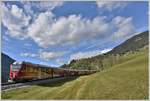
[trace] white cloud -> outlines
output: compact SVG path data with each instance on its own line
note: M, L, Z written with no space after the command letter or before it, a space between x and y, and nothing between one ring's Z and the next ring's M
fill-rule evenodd
M48 12L44 12L46 13L41 13L29 29L29 36L32 37L33 40L41 46L46 46L59 44L68 43L75 44L83 40L87 40L95 38L100 37L102 38L108 34L108 29L110 29L111 28L107 22L105 21L105 17L95 17L93 20L83 19L81 16L71 15L68 17L62 17L57 20L53 19L53 14L52 14ZM102 25L104 26L101 26Z
M31 53L27 53L27 52L19 54L21 55L19 56L25 57L38 58L43 59L41 60L47 61L58 58L59 57L60 57L66 53L64 52L56 52L42 51L40 50L37 54Z
M80 59L93 57L98 55L101 54L105 53L111 50L112 49L103 49L105 50L100 50L90 51L84 52L80 52L73 54L70 56L70 60L74 60L72 59L76 60Z
M100 8L107 9L105 10L111 11L118 8L120 9L125 7L127 4L128 3L121 1L123 2L119 1L97 1L97 6Z
M82 41L96 39L96 38L103 39L109 37L107 36L111 36L112 33L114 33L113 37L114 36L118 38L126 36L134 32L134 26L132 23L132 18L130 17L127 18L123 17L115 17L111 22L107 22L106 19L106 17L100 17L102 16L96 17L92 20L85 19L80 16L72 15L71 15L68 17L62 17L57 20L53 19L54 15L49 12L44 12L46 13L41 13L39 16L31 26L29 29L29 33L28 33L31 38L42 47L46 47L50 45L54 45L67 43L76 44ZM117 21L118 19L118 23Z
M29 43L26 43L23 45L28 47L33 45Z
M80 16L75 15L71 15L68 17L62 17L57 20L56 21L53 17L55 16L53 14L49 12L44 12L46 13L41 13L29 29L29 36L37 43L41 46L44 47L51 45L53 45L67 43L75 44L83 40L88 40L99 37L99 38L103 38L104 37L110 32L107 30L111 28L107 22L105 21L105 17L96 17L92 20L84 19ZM86 39L83 38L87 37L86 38Z
M54 14L50 11L46 11L38 14L38 16L33 19L32 18L33 22L29 25L30 16L26 15L21 8L17 7L16 5L12 5L12 6L9 10L3 3L3 10L2 23L8 28L10 33L8 34L13 37L17 37L30 38L40 46L43 47L48 47L52 45L71 44L77 44L84 41L89 41L94 39L98 39L101 40L112 36L112 35L117 37L118 38L129 35L133 32L134 28L134 26L132 22L132 18L130 17L124 18L126 17L115 17L112 21L108 21L106 16L98 16L94 18L91 20L83 18L79 15L71 15L67 17L60 17L56 19Z
M107 48L109 49L105 49L101 51L101 54L106 53L112 50L111 48Z
M20 38L27 38L28 36L28 32L27 32L30 27L29 23L31 19L31 15L32 16L32 20L34 20L36 14L34 13L33 8L36 7L38 9L44 10L45 8L46 12L48 10L52 10L57 7L63 5L63 2L59 1L53 1L49 2L45 1L45 2L42 1L36 2L22 1L22 2L24 5L24 9L22 8L20 8L16 5L11 5L7 4L7 7L5 3L2 3L2 24L6 27L8 28L8 32L10 36ZM41 13L39 16L42 15ZM48 12L51 13L51 11ZM41 18L40 21L42 20ZM9 9L8 7L9 5Z
M56 59L56 62L60 65L66 64L68 62L66 60L62 59Z
M31 58L37 57L37 54L29 53L21 53L20 56L25 57L33 57Z
M39 56L40 58L46 61L53 59L55 59L65 54L63 53L65 52L50 52L44 51L40 51Z
M30 8L30 10L33 8L37 9L40 10L38 9L46 11L48 10L52 10L55 9L55 8L63 5L65 3L62 1L22 1L21 3L23 4L25 8Z
M34 19L37 17L38 13L36 12L40 12L51 11L56 8L61 6L65 3L62 1L21 1L22 5L23 3L23 8L24 8L26 13L32 16L33 20Z
M12 5L10 9L9 10L3 2L2 4L2 22L4 26L6 26L9 32L9 35L15 37L23 37L27 36L25 31L24 29L26 26L27 28L29 24L29 20L31 19L31 17L24 14L22 9L15 5Z
M49 65L47 62L43 61L42 61L38 64L50 66ZM51 66L52 66L52 65L51 64Z
M35 3L35 2L31 4L34 6L38 8L38 9L47 10L53 10L55 8L63 5L63 2L61 1L42 1Z
M112 22L114 23L114 26L115 24L118 30L115 32L114 32L113 36L115 39L118 38L124 38L125 40L125 38L130 36L130 35L134 33L135 29L133 23L132 22L132 18L130 17L126 18L124 17L118 16L114 18Z
M45 46L43 45L50 43L48 42L50 37L50 33L49 33L51 29L51 26L53 22L53 14L51 12L47 12L45 13L41 13L38 17L34 22L35 23L32 23L28 29L28 36L41 46Z

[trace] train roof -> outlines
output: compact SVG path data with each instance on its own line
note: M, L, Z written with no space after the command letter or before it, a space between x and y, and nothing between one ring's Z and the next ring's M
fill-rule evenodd
M16 61L12 64L16 65L14 64L31 64L29 65L37 66L45 68L54 68L56 67L46 66L48 65L37 64L29 62L23 61Z
M15 65L24 63L21 61L16 61L12 63Z
M56 68L54 67L48 66L48 65L36 64L29 62L25 62L25 61L22 63L28 64L35 65L33 66L38 66L44 68Z
M22 61L16 61L12 64L16 65L17 64L28 64L32 65L43 68L50 68L62 70L71 71L99 71L97 70L82 70L76 69L72 69L58 68L49 66L40 64L35 64L30 62Z

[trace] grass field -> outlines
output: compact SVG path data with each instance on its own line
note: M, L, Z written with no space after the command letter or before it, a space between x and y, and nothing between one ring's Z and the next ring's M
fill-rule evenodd
M143 51L145 52L140 52L137 54L124 56L122 60L124 60L125 61L120 64L118 64L108 69L91 75L83 76L77 78L73 78L68 80L56 82L57 83L51 84L36 85L26 88L19 89L3 92L2 93L2 99L53 99L108 99L137 99L148 99L148 51Z

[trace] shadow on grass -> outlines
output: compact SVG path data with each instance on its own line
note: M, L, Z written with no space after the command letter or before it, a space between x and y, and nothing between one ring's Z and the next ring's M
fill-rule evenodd
M46 87L56 87L64 85L65 83L73 81L79 77L80 76L74 76L72 77L66 77L62 79L57 79L44 83L40 84L36 84L36 85Z

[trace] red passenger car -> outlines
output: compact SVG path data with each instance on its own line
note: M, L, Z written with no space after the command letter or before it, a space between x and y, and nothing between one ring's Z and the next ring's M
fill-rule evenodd
M27 81L32 80L43 79L57 77L71 76L82 75L94 73L97 71L87 70L75 70L71 69L55 68L51 68L53 67L43 65L35 64L28 62L14 62L14 63L10 65L10 80L8 81Z

